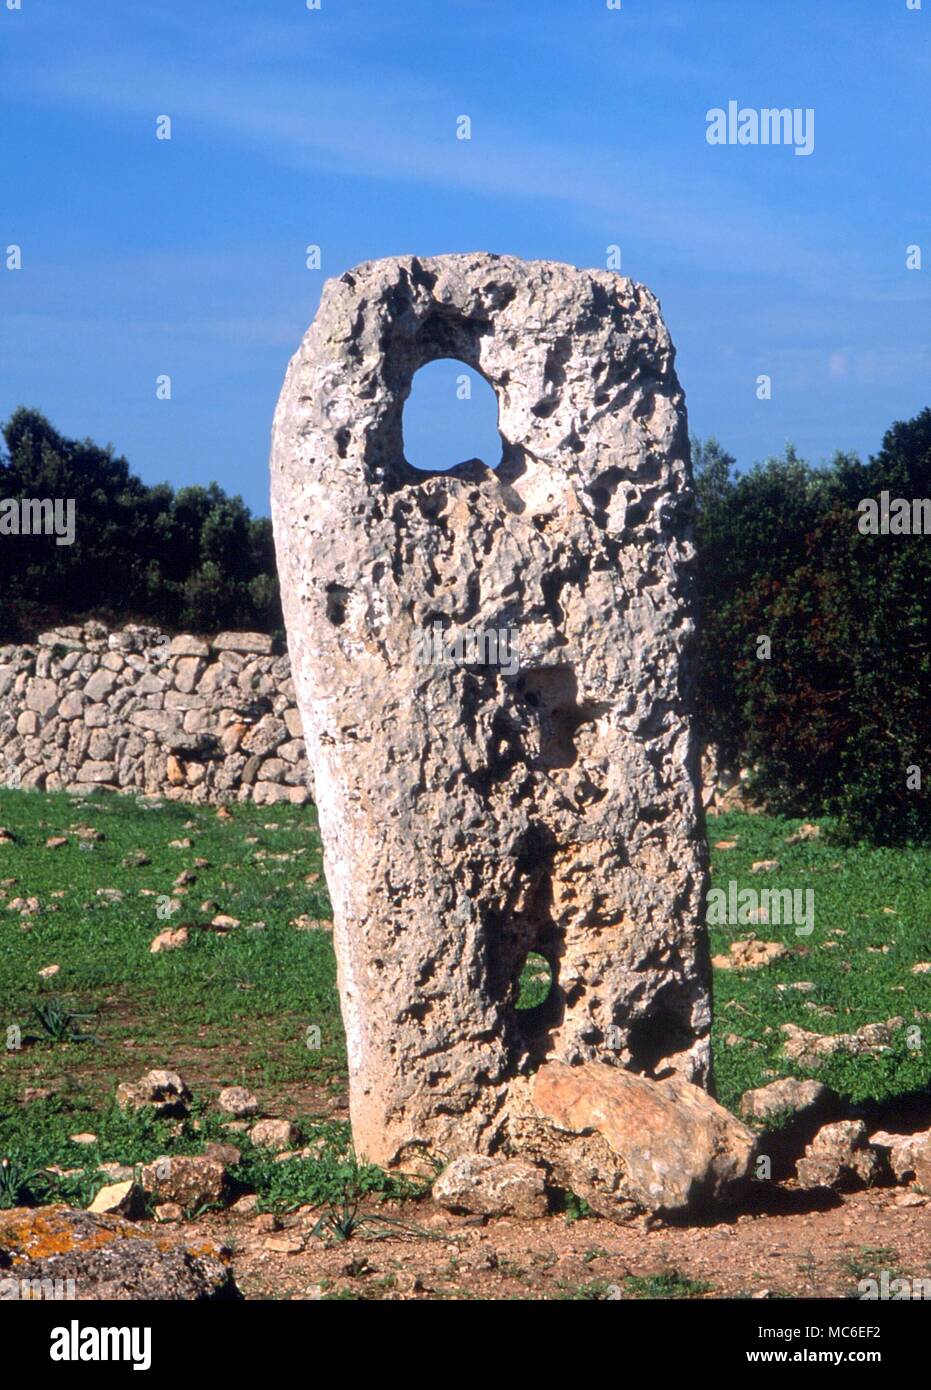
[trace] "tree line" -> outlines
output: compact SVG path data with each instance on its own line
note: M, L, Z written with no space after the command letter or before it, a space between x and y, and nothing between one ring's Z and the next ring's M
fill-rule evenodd
M702 597L699 702L703 731L729 761L751 767L756 794L771 808L801 815L832 814L847 835L884 842L931 841L924 781L931 777L931 538L923 532L917 500L931 498L931 408L893 425L869 462L840 452L826 465L812 466L789 445L783 453L738 474L735 460L715 439L692 441L699 574ZM38 411L18 409L3 428L4 451L0 455L1 499L75 499L74 544L58 544L54 536L0 536L0 641L28 641L46 626L94 616L106 622L150 621L171 631L245 628L284 634L271 525L218 486L180 488L144 484L112 449L63 437Z
M0 534L0 641L28 641L44 627L93 616L107 622L148 621L172 630L215 631L230 627L279 633L283 628L270 519L253 516L240 497L229 495L216 484L173 489L166 483L148 486L132 473L125 458L88 440L65 439L37 410L17 409L2 430L5 448L0 455L0 499L75 499L73 544L61 544L55 534Z

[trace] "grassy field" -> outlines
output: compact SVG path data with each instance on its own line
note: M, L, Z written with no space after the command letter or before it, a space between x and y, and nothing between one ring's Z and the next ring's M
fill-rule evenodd
M801 937L794 926L711 927L712 955L725 955L734 939L754 933L760 941L782 941L789 953L767 966L745 971L714 971L714 1056L718 1096L724 1105L735 1109L743 1091L783 1075L815 1076L850 1101L887 1101L928 1088L931 1081L931 974L912 973L913 965L931 962L931 850L843 847L831 843L830 833L789 845L800 822L735 813L709 819L714 886L725 888L732 879L743 888L813 890L813 931ZM815 1068L794 1066L783 1058L781 1024L790 1023L816 1034L852 1033L866 1024L902 1018L889 1051L879 1055L834 1057ZM752 873L753 862L779 861L778 871ZM714 849L714 845L736 841L733 849ZM791 987L797 983L815 986L802 991Z
M228 821L213 809L95 797L77 804L72 798L3 791L0 795L0 823L16 838L0 848L0 1023L7 1040L0 1083L0 1153L13 1156L20 1179L49 1164L83 1171L57 1182L44 1195L72 1199L94 1193L99 1162L139 1163L167 1152L200 1152L206 1140L234 1138L221 1127L227 1118L208 1104L223 1085L246 1084L258 1094L267 1113L293 1119L320 1157L280 1164L236 1135L244 1156L240 1175L271 1207L325 1199L349 1187L393 1189L377 1170L357 1170L352 1160L345 1106L345 1057L328 920L331 914L312 809L233 807ZM116 1083L136 1078L154 1066L179 1070L199 1102L183 1125L127 1115L113 1104ZM149 945L159 932L185 924L204 929L221 912L240 924L227 932L196 928L183 949L152 955ZM70 1030L93 1036L86 1043L51 1036L37 1014L51 1003L76 1016ZM25 916L10 903L37 898L40 910ZM77 1146L69 1135L95 1133L95 1144ZM21 1049L9 1049L11 1025L20 1028ZM60 968L50 979L39 974L53 964ZM64 846L46 847L55 837L68 837ZM186 872L194 881L174 886Z
M7 1041L0 1070L0 1154L12 1160L0 1175L0 1205L32 1198L86 1201L103 1182L98 1164L145 1162L165 1152L200 1152L207 1139L231 1139L213 1102L221 1085L244 1084L256 1092L266 1113L294 1120L317 1156L280 1163L235 1134L244 1159L236 1175L271 1209L334 1200L349 1189L401 1194L403 1185L353 1161L346 1118L344 1045L336 995L329 904L313 810L236 805L222 818L215 808L0 791L0 823L12 836L0 845L0 1028ZM899 1031L892 1049L880 1056L834 1059L807 1071L785 1062L780 1025L789 1021L817 1033L845 1032L896 1016L926 1032L931 1014L931 974L912 974L912 965L931 960L931 852L837 848L826 837L787 845L797 822L735 814L710 821L710 840L737 843L712 852L716 886L813 888L814 930L802 939L791 925L712 929L713 952L722 955L737 935L786 943L790 953L760 970L715 972L715 1062L719 1099L735 1109L742 1091L782 1075L817 1075L853 1101L886 1100L929 1087L931 1048ZM136 1079L152 1066L180 1071L196 1096L190 1120L168 1123L125 1114L113 1102L117 1082ZM190 944L158 955L148 949L158 931L190 924ZM541 991L539 966L530 966L525 1003ZM225 933L207 927L221 913L239 923ZM752 874L752 862L779 859L779 871ZM49 1164L67 1170L65 1177L34 1176ZM70 1138L83 1131L97 1138L84 1146ZM777 988L802 982L813 989Z

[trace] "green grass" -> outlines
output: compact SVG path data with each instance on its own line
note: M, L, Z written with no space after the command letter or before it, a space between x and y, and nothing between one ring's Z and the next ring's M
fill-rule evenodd
M870 1277L878 1278L883 1269L887 1270L891 1279L903 1276L897 1265L898 1256L896 1250L886 1247L874 1247L864 1246L841 1259L840 1264L845 1273L857 1281Z
M560 1283L561 1299L571 1301L615 1301L621 1299L671 1300L700 1298L713 1290L713 1285L705 1281L690 1279L675 1269L661 1273L647 1276L625 1275L619 1283L606 1278L594 1279L575 1286Z
M138 801L125 797L73 797L0 790L0 823L14 833L13 844L0 844L0 1040L21 1034L23 1047L0 1051L0 1153L16 1160L0 1189L80 1199L101 1184L100 1162L144 1163L164 1152L198 1152L207 1139L232 1139L244 1152L237 1178L273 1209L343 1200L347 1193L405 1195L397 1181L354 1163L345 1116L345 1055L330 931L294 927L296 918L330 919L331 909L322 873L321 850L313 808L232 806L232 819L219 819L215 808ZM904 1031L884 1057L836 1058L808 1071L784 1060L780 1024L791 1021L813 1032L844 1032L897 1015L926 1034L931 1020L931 975L913 975L911 965L931 959L931 851L835 847L826 838L787 846L795 821L733 814L709 821L710 841L737 839L735 850L712 850L716 886L814 888L815 931L802 939L791 926L712 928L712 953L723 954L736 936L785 941L791 954L761 970L715 972L714 1054L719 1097L733 1109L744 1090L788 1074L816 1075L852 1101L885 1100L930 1086L931 1047L910 1048ZM225 1120L213 1103L220 1086L240 1083L256 1091L265 1111L292 1119L319 1154L281 1164L222 1127ZM177 1069L195 1092L195 1109L183 1124L124 1114L114 1104L115 1085L155 1066ZM186 948L153 956L148 948L158 932L184 922L194 925ZM532 959L522 980L521 1006L533 1005L546 987L544 966ZM224 935L201 929L218 910L237 918L241 925ZM14 897L39 899L39 911L26 917L7 908ZM166 921L157 915L157 898L175 896L181 907ZM758 859L780 859L779 872L753 875L749 866ZM183 869L198 876L183 895L172 886ZM75 1172L52 1180L35 1175L50 1164ZM795 981L813 981L809 994L776 988ZM70 1136L84 1130L98 1136L88 1147L75 1144ZM320 1028L320 1049L306 1046L311 1026ZM103 838L82 840L75 831L89 825ZM67 845L49 850L46 839L67 834ZM54 963L58 973L45 981L38 972Z
M714 1285L706 1281L693 1280L682 1274L676 1269L648 1276L626 1276L623 1282L624 1291L629 1298L642 1299L670 1299L695 1298L711 1291Z
M76 805L70 797L0 791L0 822L15 833L17 843L0 847L0 881L16 879L4 889L6 898L37 896L42 911L26 919L0 908L0 995L3 1024L31 1028L33 1007L62 996L77 1013L96 1014L104 1051L96 1060L102 1068L118 1062L121 1075L142 1052L164 1057L188 1045L212 1051L222 1072L225 1042L232 1042L240 1067L255 1082L267 1084L342 1077L344 1044L335 991L335 969L329 932L298 930L289 924L302 913L319 920L331 917L314 815L303 808L233 806L233 821L218 820L214 809L165 803L151 809L126 797L92 799ZM148 948L158 931L185 923L208 924L215 912L200 910L207 900L242 923L228 934L197 930L186 948L153 956ZM71 837L64 848L45 849L45 840L83 822L105 837L96 843ZM157 916L157 898L175 896L182 905L167 921ZM184 868L196 872L197 880L183 896L171 886ZM306 1028L313 1023L322 1029L319 1052L306 1048ZM141 849L152 863L125 868L124 861ZM52 963L61 967L54 979L43 982L37 972ZM99 889L117 889L125 896L115 903L99 895ZM87 1063L87 1054L71 1053L66 1065ZM191 839L190 849L171 848L175 839ZM196 857L208 860L210 868L192 869ZM321 876L314 886L303 881L311 872ZM31 1048L21 1058L30 1065L36 1057Z
M517 1002L516 1006L518 1010L529 1010L543 1003L551 991L552 985L552 971L546 959L537 952L529 952L522 971Z
M2 790L0 821L16 838L0 850L0 1040L18 1027L24 1046L0 1052L0 1153L17 1153L24 1165L92 1166L97 1161L143 1162L167 1151L198 1151L206 1138L242 1139L219 1129L223 1117L214 1109L178 1128L127 1117L112 1104L115 1085L158 1065L180 1071L198 1098L210 1099L222 1085L246 1083L269 1110L295 1120L310 1140L326 1140L327 1162L274 1165L261 1155L247 1161L267 1172L265 1186L272 1200L285 1201L290 1188L315 1193L324 1172L339 1166L348 1151L348 1126L333 1127L332 1102L345 1092L345 1055L330 932L291 926L297 917L331 918L314 813L303 808L232 806L232 820L220 820L214 808L165 803L153 806L124 797L75 799ZM185 923L206 925L218 909L242 923L228 934L193 929L187 947L153 956L148 948L159 931ZM92 1034L94 1041L67 1041L68 1029L41 1027L36 1009L58 1019L76 1016L70 1035ZM25 917L6 908L14 897L39 899L39 913ZM157 915L158 896L173 896L182 906L165 921ZM80 1148L67 1137L82 1130L97 1134L98 1145ZM185 868L198 876L182 896L172 885ZM70 828L89 825L104 838L82 841ZM320 1049L306 1046L311 1025L320 1027ZM48 837L68 834L68 845L48 850ZM29 1087L52 1094L21 1104ZM124 897L110 902L98 889L117 889ZM38 971L54 963L60 970L44 981ZM192 841L186 849L171 847L178 839ZM139 850L151 863L134 866ZM210 867L193 868L198 857Z
M709 819L709 842L738 840L735 850L712 850L713 883L724 889L731 878L742 888L811 888L814 892L814 929L808 937L797 936L795 927L764 924L710 928L712 955L725 955L732 940L755 933L759 940L784 942L790 953L767 966L745 971L715 971L713 1044L718 1097L726 1107L735 1108L743 1091L784 1075L815 1076L851 1102L884 1101L928 1088L931 1083L931 975L911 973L913 964L931 961L931 849L843 848L831 843L825 827L820 838L791 845L785 843L800 821L735 813ZM888 1053L875 1056L837 1056L811 1068L794 1065L783 1058L781 1024L792 1023L817 1034L845 1033L898 1016L905 1021ZM779 871L751 874L752 862L778 859ZM776 987L794 982L814 983L812 993ZM918 1025L917 1048L910 1047L906 1029ZM731 1034L743 1041L728 1043Z

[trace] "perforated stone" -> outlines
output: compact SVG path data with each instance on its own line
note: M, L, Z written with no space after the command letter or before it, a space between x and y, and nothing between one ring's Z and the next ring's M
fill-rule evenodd
M597 1060L654 1077L675 1074L704 1086L709 1070L709 966L701 925L705 871L693 713L692 547L686 418L669 337L651 292L616 274L482 254L372 261L326 284L318 315L290 365L275 417L272 454L273 517L293 673L315 780L348 1046L352 1127L358 1151L375 1162L415 1166L418 1158L509 1149L508 1086L549 1059ZM503 458L495 472L472 460L442 474L416 471L403 458L401 414L416 369L439 357L459 358L489 381L497 395ZM544 956L554 976L550 996L534 1009L516 1009L521 969L531 951Z

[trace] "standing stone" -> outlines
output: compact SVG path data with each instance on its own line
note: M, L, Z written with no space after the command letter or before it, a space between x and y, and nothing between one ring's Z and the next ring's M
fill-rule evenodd
M358 1151L383 1165L426 1166L431 1156L514 1150L508 1103L546 1059L613 1065L655 1078L672 1074L704 1087L709 1077L709 965L702 924L706 872L693 715L694 639L687 427L671 342L651 292L613 273L479 254L369 262L326 284L318 314L289 368L275 417L271 463L273 519L294 680L313 771L334 916L341 1002L348 1042L351 1120ZM441 357L461 359L497 392L503 455L496 472L475 459L443 472L418 472L404 458L401 413L417 368ZM517 1010L519 978L530 951L543 955L554 977L550 996L534 1010ZM451 659L431 643L437 629L461 643ZM517 664L488 635L515 632Z

